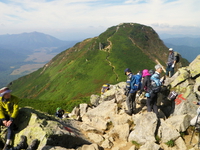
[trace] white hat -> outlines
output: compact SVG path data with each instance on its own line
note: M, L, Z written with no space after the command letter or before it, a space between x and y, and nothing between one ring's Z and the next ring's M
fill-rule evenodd
M162 66L158 64L158 65L155 66L155 68L156 70L160 68L162 68Z
M12 92L11 91L8 87L4 87L0 89L0 97L3 97L4 94Z
M173 51L173 48L169 48L169 51Z

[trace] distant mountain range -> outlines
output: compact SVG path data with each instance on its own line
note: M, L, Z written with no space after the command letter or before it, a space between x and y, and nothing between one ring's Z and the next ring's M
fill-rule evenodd
M0 80L0 86L5 86L11 81L18 78L19 77L29 73L39 68L39 66L41 67L57 54L65 50L74 45L78 41L63 41L46 34L41 33L37 32L34 32L30 33L15 34L9 35L10 34L5 35L0 35L0 67L1 71ZM23 67L25 65L29 65L29 67ZM34 67L36 63L38 67ZM14 74L11 72L15 71L15 73ZM16 74L16 69L18 70ZM23 69L20 69L21 66Z
M170 38L162 39L167 47L172 47L174 50L175 51L179 52L182 56L182 57L186 58L189 62L193 61L199 54L200 56L200 38L183 37L179 38L178 37L176 38Z

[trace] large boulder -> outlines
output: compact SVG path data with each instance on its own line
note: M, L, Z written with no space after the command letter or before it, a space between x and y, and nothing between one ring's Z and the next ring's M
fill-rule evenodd
M182 132L186 131L189 126L190 126L190 122L191 118L190 116L186 114L187 115L179 115L173 116L165 120L166 123L169 124L175 128L178 132Z
M199 55L189 64L189 68L190 72L192 78L193 76L193 78L199 75L200 73L200 55Z
M158 119L157 118L155 113L149 112L149 113L139 115L141 114L139 114L134 116L134 118L133 118L135 126L133 131L131 132L129 136L128 141L135 141L140 144L144 144L148 141L151 142L155 142L155 133L157 126Z
M176 74L178 74L178 76L171 82L171 86L172 88L176 86L182 82L183 82L190 77L189 70L188 72L187 68L180 68Z
M110 100L112 101L106 101L102 102L99 106L94 108L95 109L88 110L87 113L86 112L84 116L83 114L82 121L87 123L101 131L103 131L107 129L107 126L110 121L110 117L111 119L113 115L117 114L117 105L114 100Z
M159 131L158 135L161 139L162 142L165 143L171 140L175 140L179 138L180 136L179 132L177 131L175 127L174 127L169 123L165 122L162 118L161 121L161 126L159 127Z
M77 130L72 127L71 125L62 123L58 118L49 115L35 110L31 108L25 107L27 108L21 108L19 111L17 122L17 126L18 128L16 132L14 140L14 144L15 146L19 143L20 139L20 136L23 135L27 136L27 142L29 146L35 138L39 140L39 145L38 149L41 149L47 145L52 146L58 146L68 148L73 148L82 145L86 144L90 144L91 143L83 138L82 139L82 134Z

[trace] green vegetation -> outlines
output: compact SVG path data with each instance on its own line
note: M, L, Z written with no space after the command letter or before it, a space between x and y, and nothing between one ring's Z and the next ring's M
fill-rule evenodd
M168 145L168 147L174 147L175 145L175 141L174 140L170 140L164 144Z
M186 134L186 132L180 132L180 135L183 139Z
M126 80L126 76L124 74L124 69L128 67L135 73L144 69L153 69L155 64L155 58L159 60L162 65L167 58L168 49L159 39L152 28L137 24L130 24L128 23L112 27L108 29L98 37L84 40L83 42L78 43L73 47L59 54L55 57L47 64L42 68L28 75L22 77L14 81L9 87L13 90L13 94L22 99L21 106L25 106L27 105L40 110L53 114L58 106L70 112L74 106L77 106L81 103L89 103L90 95L93 94L100 94L101 86L105 83L115 84ZM99 51L99 43L101 43L105 49Z
M156 139L156 143L160 143L161 139L157 134L155 138Z
M52 100L47 100L31 99L21 99L19 103L20 108L21 107L30 106L37 110L42 110L40 111L45 112L49 114L54 115L56 111L57 106L58 107L61 107L63 109L67 112L71 112L76 105L77 108L79 104L82 103L89 103L89 97L85 97L83 98L77 99L73 101L66 101L68 102L60 100L56 101Z
M142 144L137 143L136 141L132 141L132 144L135 145L136 149L139 149L141 145Z

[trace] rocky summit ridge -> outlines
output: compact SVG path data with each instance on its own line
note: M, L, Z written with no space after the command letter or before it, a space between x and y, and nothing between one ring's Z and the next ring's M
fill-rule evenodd
M145 104L146 100L144 96L137 97L137 113L130 116L125 113L126 105L124 92L125 82L120 82L114 85L111 85L110 90L100 96L98 95L91 95L90 100L90 104L83 103L74 108L72 112L67 115L70 117L61 119L33 109L28 107L21 108L19 114L19 123L13 143L16 145L19 141L19 137L22 135L26 135L28 139L28 144L30 144L33 139L37 139L40 141L38 149L41 150L104 150L194 150L198 149L198 133L194 134L191 143L190 142L194 128L190 126L190 121L196 114L196 110L198 106L193 104L193 101L197 101L195 93L199 94L196 89L200 84L200 55L186 67L179 68L172 78L167 78L158 99L159 113L158 119L153 112L147 112ZM176 99L172 101L167 98L168 95L171 90L178 92L178 95ZM5 136L1 133L2 138Z

